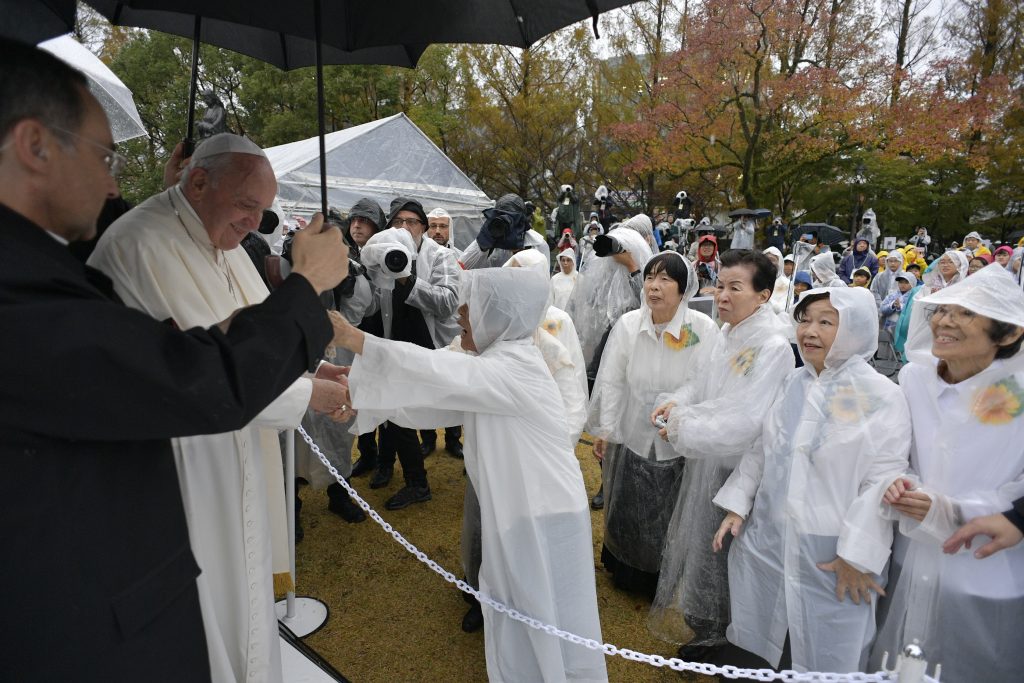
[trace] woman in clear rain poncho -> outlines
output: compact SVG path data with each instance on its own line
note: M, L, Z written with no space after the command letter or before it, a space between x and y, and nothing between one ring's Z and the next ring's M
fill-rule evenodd
M548 306L544 319L533 335L533 343L540 351L546 365L557 385L562 402L563 414L569 430L571 444L575 445L579 440L587 418L588 398L587 394L588 386L579 343L572 321L565 312L553 306ZM462 563L466 580L475 587L479 587L479 572L482 560L481 543L481 513L477 495L471 481L468 481L464 497L461 543ZM536 250L528 249L514 255L502 266L531 269L546 277L547 273L547 259ZM482 627L483 619L480 604L474 600L462 623L463 631L472 632ZM456 337L448 347L452 350L465 352L461 346L461 337Z
M553 295L553 305L564 311L580 274L576 271L575 254L572 249L565 249L558 256L558 272L551 276L551 284Z
M463 347L474 354L451 353L367 336L335 317L336 343L357 353L349 378L358 431L367 431L387 419L411 428L464 424L465 465L481 506L483 559L480 571L480 589L486 594L540 621L588 638L601 639L596 598L590 515L581 472L569 439L558 390L532 338L547 308L549 278L527 269L505 268L463 272L459 311ZM544 633L485 607L485 649L489 678L498 681L606 681L604 655Z
M760 439L764 418L787 374L794 368L794 356L784 326L768 302L775 279L773 266L765 255L751 251L730 250L723 253L715 298L720 317L724 322L722 333L697 381L684 386L655 412L668 419L664 435L676 453L687 460L663 551L658 588L649 619L650 630L660 638L677 644L688 643L678 652L682 659L703 661L711 648L725 644L725 633L729 620L729 596L725 554L713 555L708 539L715 533L725 513L712 504L712 499L751 444Z
M622 246L626 252L593 259L585 272L581 272L566 309L575 324L579 337L585 362L589 369L595 357L600 358L599 351L610 329L623 314L640 306L642 282L639 277L639 268L651 258L653 252L648 239L653 243L653 233L650 227L650 220L641 214L624 222L609 232L608 237L612 238ZM646 232L643 224L646 220Z
M898 387L867 364L877 346L877 313L872 295L861 288L829 288L808 291L794 310L799 350L806 365L790 373L763 426L763 447L749 450L713 502L729 512L713 541L717 549L729 533L736 537L728 554L732 617L728 632L728 641L778 667L788 635L793 669L844 673L863 670L875 631L874 603L869 592L881 592L892 539L892 526L879 512L879 500L895 474L907 465L909 411Z
M777 274L770 301L771 306L776 313L781 313L788 310L791 290L791 283L789 278L784 275L784 265L785 261L780 250L774 246L766 248L763 253L767 255L775 263L777 270Z
M963 280L967 277L969 265L969 259L963 251L947 251L928 268L922 277L925 291L929 293L934 293Z
M659 396L694 382L705 369L721 332L709 317L686 306L698 286L691 264L677 252L665 252L649 260L644 268L644 300L639 309L622 315L609 336L592 396L588 430L595 438L594 453L603 461L603 481L605 502L603 562L620 588L654 594L662 553L665 532L675 503L683 461L670 445L660 439L650 420Z
M895 652L916 638L930 662L942 663L942 679L955 682L982 680L991 683L1021 681L1024 662L1021 635L1024 631L1024 544L979 561L967 550L946 556L941 546L963 521L1011 509L1013 501L1024 495L1024 356L1019 347L1024 325L1024 293L997 263L938 293L915 299L907 348L910 363L900 372L900 386L909 401L913 430L909 474L896 480L887 493L881 509L900 522L895 547L888 609L871 661L880 662L883 651Z
M884 258L880 257L880 269L870 284L869 288L876 301L876 307L880 307L882 302L891 294L899 289L895 281L895 277L905 275L904 266L904 253L895 249L890 253L886 254Z
M833 256L831 252L825 252L813 257L810 262L810 272L813 284L815 288L822 288L845 287L848 285L837 275L836 265Z

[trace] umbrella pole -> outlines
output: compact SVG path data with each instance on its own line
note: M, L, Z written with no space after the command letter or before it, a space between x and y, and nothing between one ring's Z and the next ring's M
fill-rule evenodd
M194 29L191 62L191 75L187 119L187 128L186 137L184 141L183 158L187 158L191 156L194 150L194 142L193 137L195 113L195 107L198 73L198 65L202 16L196 15L194 21Z
M325 141L325 100L323 80L322 37L321 0L316 0L314 5L316 74L317 90L317 104L319 151L320 184L321 192L321 211L326 219L328 206L327 197L326 168Z

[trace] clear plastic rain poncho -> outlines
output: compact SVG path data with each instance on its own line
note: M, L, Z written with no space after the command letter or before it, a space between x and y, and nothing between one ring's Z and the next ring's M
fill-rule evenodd
M846 283L838 276L834 259L831 252L825 252L811 258L809 268L814 286L827 288L838 287L847 287Z
M699 378L666 398L676 403L667 421L668 440L675 452L686 458L685 470L665 541L657 594L650 614L649 627L655 635L670 642L709 646L723 644L729 619L729 595L725 553L713 554L710 542L726 513L712 504L712 499L751 444L759 441L765 416L795 362L785 327L768 303L759 307L752 315L735 326L727 324Z
M562 251L558 256L557 266L558 270L551 278L551 283L553 295L553 305L563 310L567 307L569 299L576 285L579 275L575 265L575 251L569 248ZM564 273L561 268L562 260L567 260L572 263L572 271L568 274Z
M565 414L569 429L571 444L576 445L586 424L589 402L586 370L578 335L572 320L561 308L549 305L542 321L533 338L557 384L565 406ZM531 269L546 277L548 265L544 256L535 250L524 250L512 256L502 267L519 267ZM550 343L549 338L553 338L556 343Z
M590 365L599 346L608 331L624 313L638 308L640 304L637 288L630 282L630 273L610 256L593 259L586 271L580 273L576 286L569 300L567 311L575 324L581 343L585 364ZM638 231L626 227L628 221L610 232L632 256L636 264L645 264L651 257L653 252L646 238Z
M778 269L776 280L772 295L770 301L770 305L776 313L781 313L788 310L791 297L791 286L790 279L785 276L784 271L784 259L781 251L776 247L772 246L764 250L764 253L775 257Z
M898 290L895 278L899 276L905 276L905 254L898 250L894 250L879 259L879 270L868 287L875 299L877 308L891 294ZM894 272L889 266L890 260L900 263L898 267Z
M714 322L704 314L686 308L696 289L697 280L690 262L677 252L666 252L655 258L678 258L685 267L687 280L683 298L673 318L661 329L653 323L650 310L645 301L638 310L628 312L619 319L609 336L592 395L587 432L608 442L603 468L605 533L604 546L619 563L653 576L659 569L665 532L677 494L682 460L672 447L660 438L649 420L659 396L694 382L708 367L712 351L721 334ZM650 575L647 589L653 593L655 583ZM629 569L624 569L622 576L629 576Z
M948 384L937 374L939 360L932 354L933 335L929 322L939 306L960 306L976 314L973 321L966 318L944 324L941 318L934 320L943 334L955 334L962 324L989 325L979 316L1024 327L1024 293L998 264L990 265L964 280L929 296L918 296L914 302L906 351L911 362L900 372L900 385L910 403L913 428L910 477L933 501L925 519L919 523L882 503L882 510L899 521L891 580L890 603L871 661L880 662L883 651L895 652L916 638L930 661L942 663L943 680L1001 682L1020 681L1024 670L1024 648L1020 648L1024 624L1024 543L980 561L966 548L951 556L942 553L942 544L964 520L1010 510L1013 501L1024 496L1024 351L994 362L979 373L957 384Z
M531 339L546 310L549 287L548 278L527 269L493 268L464 272L459 301L467 305L478 356L433 349L366 336L362 354L356 357L349 379L358 430L365 433L387 419L409 429L464 424L465 467L480 502L482 529L481 591L543 623L600 641L589 505L579 464L570 446L558 389ZM489 679L509 682L562 681L606 681L604 654L542 633L484 606L485 648Z
M951 285L964 280L968 276L969 260L965 252L951 250L946 252L930 266L922 276L925 289L929 293L935 293ZM944 259L950 259L956 267L956 273L947 280L940 271L940 262Z
M788 631L794 669L845 673L864 669L875 628L875 601L858 605L835 598L836 574L818 568L816 564L832 562L838 555L861 571L869 571L882 587L893 534L891 524L881 516L878 505L885 489L907 464L909 413L899 388L867 364L877 347L877 313L872 295L862 288L827 288L807 291L803 297L826 292L839 316L837 335L819 376L809 363L791 372L765 421L762 436L763 448L750 450L713 500L716 505L745 517L745 524L731 546L728 559L732 617L727 640L778 665Z

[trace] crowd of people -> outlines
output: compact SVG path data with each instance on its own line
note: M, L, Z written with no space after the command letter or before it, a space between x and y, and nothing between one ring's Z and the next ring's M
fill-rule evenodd
M397 458L403 481L384 506L396 510L432 500L425 463L444 428L444 449L466 463L461 546L464 575L482 593L543 623L601 642L589 508L603 509L600 561L618 588L650 599L649 628L687 660L845 673L877 670L884 654L916 639L947 680L1017 681L1024 657L1014 638L1024 629L1024 417L1024 295L1020 283L1021 248L986 244L977 232L940 254L922 228L903 247L880 253L874 213L846 252L835 252L812 231L787 245L785 225L773 220L760 251L755 221L744 219L724 251L715 234L666 241L644 213L615 223L604 203L586 226L567 211L553 213L563 231L553 248L531 228L533 209L516 194L498 198L475 237L457 251L450 211L399 196L385 209L368 196L327 222L319 213L280 242L257 231L274 205L276 181L264 151L246 138L225 132L206 139L186 158L180 145L168 162L164 190L133 208L116 203L122 163L102 110L77 72L37 49L3 40L0 62L0 301L11 334L3 335L2 445L9 467L0 489L14 504L2 523L9 555L0 573L23 620L4 629L3 671L14 680L282 681L273 598L289 587L280 432L304 424L345 478L367 476L372 488L390 487ZM484 629L487 672L493 681L606 681L605 655L536 630L476 602L464 616L463 630ZM329 510L352 524L366 517L308 454L299 454L298 470L311 484L327 488ZM585 431L602 466L602 488L589 503L575 449ZM898 349L898 383L875 369L880 341Z

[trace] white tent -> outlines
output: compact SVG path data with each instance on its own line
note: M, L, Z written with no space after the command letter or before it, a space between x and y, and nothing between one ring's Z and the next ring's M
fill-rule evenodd
M403 113L328 134L325 139L328 204L344 213L363 196L377 201L386 213L392 200L400 195L419 200L427 212L437 207L445 208L452 217L455 244L462 249L473 240L483 221L482 210L493 206L493 202ZM278 199L286 215L309 215L321 209L318 137L265 149L278 181Z

